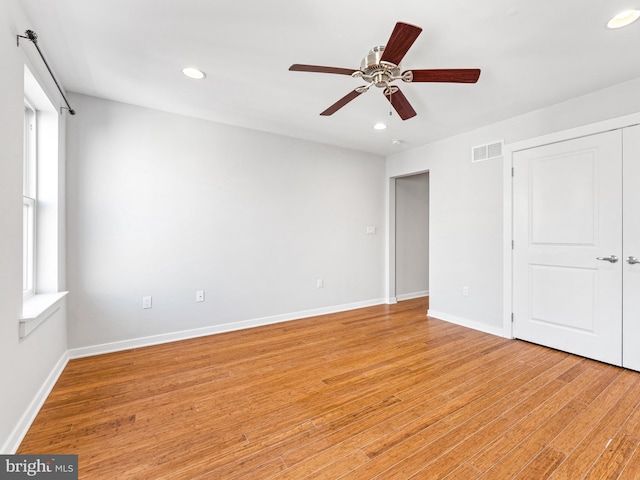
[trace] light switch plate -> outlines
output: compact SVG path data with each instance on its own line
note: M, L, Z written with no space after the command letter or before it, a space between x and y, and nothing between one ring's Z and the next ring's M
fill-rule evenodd
M152 297L150 296L144 296L142 300L142 305L143 309L148 309L152 308Z

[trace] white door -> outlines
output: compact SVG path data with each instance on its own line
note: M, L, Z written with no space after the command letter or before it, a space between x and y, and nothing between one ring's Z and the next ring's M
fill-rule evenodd
M640 371L640 263L634 264L636 258L640 262L640 125L623 129L623 155L624 159L623 180L624 203L623 230L623 257L622 261L623 277L623 366Z
M622 257L622 131L617 130L520 151L514 154L513 205L514 248L513 253L513 302L514 310L513 333L514 337L617 365L622 364L622 267L631 268Z

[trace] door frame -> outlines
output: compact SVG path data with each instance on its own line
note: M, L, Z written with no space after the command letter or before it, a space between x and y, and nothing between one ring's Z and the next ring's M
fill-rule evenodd
M400 178L408 177L425 173L429 173L429 186L431 189L431 179L430 168L392 177L388 177L387 220L387 246L385 263L386 267L385 283L386 299L386 304L396 304L398 300L396 294L396 180ZM429 217L429 228L431 222Z
M612 130L616 130L640 124L640 113L632 114L574 128L539 136L524 140L505 144L503 153L504 157L503 168L503 193L504 197L503 208L503 336L507 338L514 338L512 321L513 303L513 258L512 253L513 231L513 181L512 177L513 159L514 154L519 151L605 132Z
M398 291L398 278L402 277L403 269L398 267L398 253L400 249L398 246L398 240L402 238L397 235L403 230L398 230L398 206L401 200L406 200L399 188L401 181L422 175L426 177L426 184L427 194L430 194L430 174L428 170L427 171L394 177L395 201L394 223L395 227L394 242L395 242L394 257L396 271L394 275L395 281L395 295L396 301L407 300L427 296L429 295L428 286L426 290L414 291L408 294L400 294ZM428 260L430 235L428 231L430 224L430 196L427 195L426 205L420 202L423 207L426 206L427 212L426 220L427 236L427 244L420 246L419 251L426 254ZM410 218L415 219L418 218L412 210ZM429 275L429 268L427 264L426 274L428 278ZM416 220L416 222L421 222L421 220ZM421 223L422 227L426 224Z

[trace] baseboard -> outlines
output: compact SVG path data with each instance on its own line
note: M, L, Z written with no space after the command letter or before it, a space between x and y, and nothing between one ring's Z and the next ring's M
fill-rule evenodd
M155 345L233 331L262 326L311 317L352 310L387 303L387 299L376 299L365 301L297 312L218 325L139 338L108 343L85 347L76 348L68 350L69 359L73 359Z
M428 316L451 323L501 337L505 337L504 331L502 326L492 326L483 323L468 319L429 309Z
M429 292L428 290L426 291L421 291L412 293L404 294L400 294L396 295L396 297L397 301L401 301L419 298L425 297L429 296Z
M28 406L14 429L5 443L0 450L0 453L7 454L14 454L17 450L37 415L67 364L70 357L66 350L51 371L34 398Z
M0 454L14 454L17 450L47 398L70 359L79 358L165 343L266 325L368 307L387 303L386 299L371 300L280 315L260 318L239 322L152 336L68 350L64 352L27 408L9 437L0 449Z

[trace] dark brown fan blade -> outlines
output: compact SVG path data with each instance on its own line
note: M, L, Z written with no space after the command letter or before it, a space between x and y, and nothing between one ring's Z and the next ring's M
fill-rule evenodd
M481 71L480 69L421 69L417 70L411 70L413 77L412 82L441 82L464 83L476 83L480 75Z
M384 93L385 96L389 101L403 121L413 117L417 115L417 114L407 99L404 95L399 89L390 95L388 89L384 89Z
M322 66L299 64L292 64L288 71L301 71L305 72L326 73L347 75L351 75L358 70L335 67Z
M385 47L380 61L389 62L398 65L421 32L422 28L412 25L400 22L397 22L395 27Z
M360 95L362 92L356 91L358 90L354 90L339 100L320 114L322 116L327 116L331 115L350 102Z

